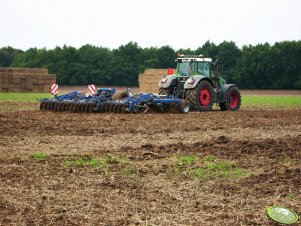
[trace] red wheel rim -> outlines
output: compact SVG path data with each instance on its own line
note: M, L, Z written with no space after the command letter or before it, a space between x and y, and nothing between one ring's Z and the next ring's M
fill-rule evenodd
M238 103L238 95L236 93L232 92L229 97L229 105L232 109L233 108L237 107Z
M201 105L202 106L208 106L210 103L210 93L208 89L204 88L202 88L199 93L199 102Z

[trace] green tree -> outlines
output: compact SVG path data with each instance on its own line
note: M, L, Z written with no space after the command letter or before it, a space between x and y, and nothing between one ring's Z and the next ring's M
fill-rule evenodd
M201 54L206 57L209 57L215 59L218 57L219 48L213 43L208 40L209 41L207 41L202 45L204 46L199 47L195 52L195 54L199 55Z
M169 46L163 46L157 50L158 60L158 68L163 68L161 69L168 68L175 68L176 66L175 60L176 56L176 54L174 50Z
M109 83L112 78L110 73L109 72L109 67L111 60L111 55L109 49L100 47L97 47L89 45L84 45L78 50L79 54L82 73L86 77L86 81L85 85L87 83L91 84L92 83L106 85Z
M219 60L221 60L223 66L223 70L222 72L223 76L229 84L230 83L236 83L238 79L236 72L236 66L237 62L240 57L240 51L239 49L234 42L227 42L225 41L220 44L217 46L218 52L216 56Z
M158 68L159 61L158 58L157 52L157 48L152 47L150 48L145 48L143 49L141 54L142 54L143 61L141 69L142 71L146 69L147 68Z
M301 65L301 41L287 41L283 42L278 42L271 48L273 63L272 72L273 88L280 89L278 88L285 89L289 89L293 88L297 89L301 89L300 85Z
M14 58L15 57L23 52L22 50L11 48L13 47L7 46L9 47L4 47L0 49L0 67L9 67L11 64Z
M141 65L143 61L142 60L142 49L135 43L131 42L121 46L117 49L113 50L111 64L110 62L109 69L111 77L110 84L115 85L138 86L138 75L140 72Z

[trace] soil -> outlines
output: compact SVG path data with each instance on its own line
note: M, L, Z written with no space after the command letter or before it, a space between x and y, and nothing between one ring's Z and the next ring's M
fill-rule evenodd
M266 207L273 205L279 205L291 208L300 215L301 207L301 109L245 109L235 112L225 112L215 111L203 113L175 114L93 114L45 112L29 106L27 110L11 111L0 111L0 225L276 225L266 215ZM199 160L207 156L213 156L217 159L235 163L238 168L251 172L247 175L233 178L225 177L193 178L188 175L189 170L197 168L202 162L186 166L174 162L175 156L197 156ZM104 156L128 158L125 162L112 160L106 168L91 165L79 166L67 166L66 162L78 159L102 158ZM35 152L47 153L49 157L39 160L32 157Z

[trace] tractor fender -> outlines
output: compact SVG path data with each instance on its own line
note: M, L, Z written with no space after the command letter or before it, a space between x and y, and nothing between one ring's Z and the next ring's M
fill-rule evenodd
M225 102L225 99L228 89L236 85L234 84L225 84L221 86L220 89L219 95L220 97L220 102Z
M196 87L196 86L199 82L200 81L205 78L209 78L208 77L199 75L196 75L192 76L186 80L184 85L184 89L192 89Z
M159 88L169 88L171 86L177 86L178 78L177 80L177 75L175 74L173 75L165 76L160 80L158 84Z

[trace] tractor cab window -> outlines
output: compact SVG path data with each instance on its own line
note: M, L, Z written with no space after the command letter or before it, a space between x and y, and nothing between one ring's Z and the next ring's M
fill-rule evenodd
M209 77L210 73L210 67L208 63L204 62L199 62L198 65L198 73L204 76Z
M191 76L193 73L195 69L195 63L193 62L180 62L178 65L178 74L180 74L180 76Z

